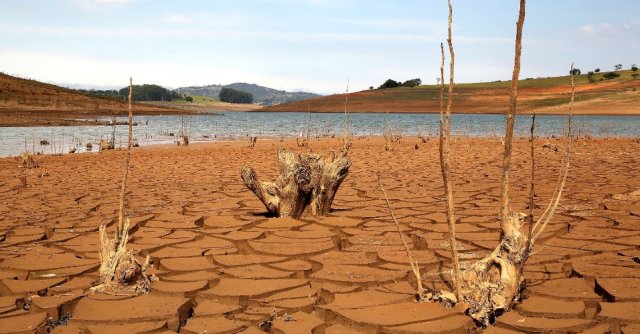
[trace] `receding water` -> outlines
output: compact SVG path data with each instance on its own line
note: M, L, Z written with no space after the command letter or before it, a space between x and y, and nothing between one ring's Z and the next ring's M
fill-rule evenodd
M139 124L133 128L134 136L141 146L173 143L180 131L184 120L191 142L227 140L241 138L248 135L273 138L293 137L306 132L309 114L304 113L240 112L227 112L218 114L206 114L183 116L134 116L134 122ZM86 151L85 144L91 142L96 152L101 138L110 139L114 128L110 126L57 126L53 127L8 127L0 128L0 157L20 155L25 149L47 154L54 153L67 153L71 147L76 147L78 152ZM640 137L640 116L574 116L574 134L597 137ZM504 125L504 115L457 114L452 116L452 131L454 136L502 136ZM435 114L389 114L388 124L394 133L400 133L404 136L415 136L419 134L433 136L437 134L439 116ZM349 130L356 136L369 135L378 136L383 134L387 115L380 113L358 113L349 115ZM344 132L345 116L340 113L311 113L310 136L340 135ZM567 130L567 116L537 116L536 121L536 136L562 136ZM531 116L518 116L516 120L516 135L523 136L528 135L531 121ZM115 126L116 146L125 145L127 138L127 126ZM42 139L48 140L50 145L39 145ZM117 120L126 122L126 117Z

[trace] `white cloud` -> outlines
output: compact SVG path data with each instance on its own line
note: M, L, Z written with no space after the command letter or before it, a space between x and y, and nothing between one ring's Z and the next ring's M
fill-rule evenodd
M631 29L640 26L640 19L636 19L626 23L623 25L625 29Z
M605 34L613 33L615 29L613 25L607 22L604 23L598 24L588 24L584 25L579 28L578 29L579 32L587 35L598 36Z

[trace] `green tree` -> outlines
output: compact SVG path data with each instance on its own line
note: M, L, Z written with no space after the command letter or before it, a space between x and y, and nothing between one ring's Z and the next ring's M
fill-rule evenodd
M596 82L595 78L592 76L594 76L594 72L593 71L589 71L587 74L587 78L590 83L592 83Z
M253 103L253 95L247 92L226 87L223 87L219 93L219 97L220 101L230 103Z
M603 75L603 78L610 80L616 78L620 76L620 74L613 72L608 72Z
M634 72L637 72L638 70L638 66L637 68L636 64L632 64L630 69Z
M416 79L412 79L405 81L402 85L402 86L407 87L415 87L421 85L421 81L422 82L420 78L414 78Z
M177 92L171 91L165 88L158 85L152 84L145 84L143 85L133 85L132 98L135 101L170 101L175 99L179 99L182 97ZM123 96L128 96L129 91L129 87L126 87L119 90L119 95L125 97Z
M382 89L393 88L401 86L401 84L400 83L396 81L391 79L387 79L380 87L379 85L379 89Z
M616 64L615 66L614 64L614 68L617 72L618 71L622 69L622 64Z
M599 73L600 72L600 68L596 68L594 71L595 73Z
M186 96L185 99L186 102L193 102L193 97L189 96Z
M572 69L569 73L569 74L575 75L579 75L581 74L581 70L577 68Z

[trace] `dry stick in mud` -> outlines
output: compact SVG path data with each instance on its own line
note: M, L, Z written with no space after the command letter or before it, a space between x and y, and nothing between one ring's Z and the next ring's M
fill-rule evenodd
M296 142L298 146L303 147L309 147L309 139L311 123L311 117L310 106L311 105L307 104L308 108L308 117L307 121L306 134L304 135L303 136L302 131L299 136L296 138Z
M299 218L309 206L313 216L325 216L331 211L331 205L339 187L347 175L351 164L351 159L343 155L337 155L331 151L329 158L323 159L319 154L300 154L296 156L293 152L283 149L277 151L279 170L279 175L275 182L260 182L254 168L245 165L241 170L241 177L244 183L260 200L272 216L289 216L295 218Z
M135 257L132 251L126 249L129 236L128 236L130 220L124 218L124 202L128 178L132 143L132 80L130 77L129 105L128 138L127 152L125 159L125 170L120 191L118 220L114 239L109 239L107 233L105 225L100 226L99 230L100 238L100 253L99 253L101 265L99 270L100 276L100 284L92 288L92 291L110 291L118 293L143 293L147 292L151 284L151 280L145 271L149 264L149 257L148 255L144 264L140 264Z
M390 124L389 112L387 112L385 117L385 121L383 131L384 143L385 141L384 147L385 151L392 151L393 149L393 135Z
M452 185L450 179L450 145L451 129L450 125L451 117L451 109L453 98L455 56L452 41L452 8L451 1L449 0L448 5L449 14L448 17L448 36L447 40L450 56L450 74L448 92L448 98L444 122L444 136L442 122L439 126L440 134L440 140L439 149L442 175L445 193L449 238L453 268L453 281L455 296L457 300L461 300L461 279L460 266L457 249L457 244L455 230L455 221L453 195ZM441 45L441 52L442 56L441 69L441 82L444 82L443 71L444 73L444 51L442 43ZM440 123L442 120L443 83L441 87L440 103L441 107L440 112Z
M402 242L413 273L415 277L417 283L417 287L416 300L421 301L423 295L424 289L422 283L422 278L418 261L413 258L411 251L401 230L400 225L396 217L392 208L385 189L382 183L381 178L381 173L378 165L377 172L377 178L380 188L382 191L390 214L394 222Z
M468 314L478 322L484 325L492 323L497 315L509 310L519 298L525 284L524 275L524 266L536 241L542 233L552 217L558 204L565 183L570 155L571 131L571 104L570 104L569 127L566 152L563 158L563 163L559 182L549 206L532 229L533 235L530 239L525 227L527 215L511 211L509 204L509 176L513 137L514 117L516 113L517 97L517 88L520 66L522 29L525 15L525 0L521 0L516 36L515 56L509 110L506 116L506 128L504 140L504 151L501 188L500 227L500 241L497 247L486 257L470 265L461 275L461 297L454 300L448 298L452 294L439 292L428 294L427 298L448 303L463 302L468 305ZM442 156L446 157L450 153L445 150ZM449 216L450 227L453 219Z
M344 129L343 142L343 146L341 152L342 156L345 157L347 156L350 148L352 144L350 136L349 121L349 115L347 111L347 106L349 90L349 80L347 80L347 84L345 96L344 112L345 120Z

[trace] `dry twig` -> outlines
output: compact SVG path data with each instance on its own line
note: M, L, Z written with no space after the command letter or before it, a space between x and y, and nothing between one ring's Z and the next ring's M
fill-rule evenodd
M377 179L381 190L382 190L388 209L397 229L397 231L400 237L409 260L412 271L416 279L417 285L417 289L416 300L421 301L423 297L424 290L418 261L413 258L411 251L401 230L400 225L395 215L384 187L381 180L381 173L378 165L377 167Z
M450 56L450 74L448 92L448 98L446 110L444 129L444 136L442 132L443 125L440 125L440 157L442 174L445 191L446 205L449 237L454 274L454 278L453 283L457 300L461 300L462 294L461 283L462 279L456 241L455 220L452 184L450 178L451 169L450 164L451 110L453 98L454 80L454 70L455 56L452 41L452 8L451 1L448 0L449 15L448 20L448 44ZM443 95L443 86L441 86L441 106ZM443 59L442 65L444 62L444 51L442 51ZM443 64L441 70L441 75L443 72ZM439 113L442 115L442 108ZM441 43L441 51L443 49Z

